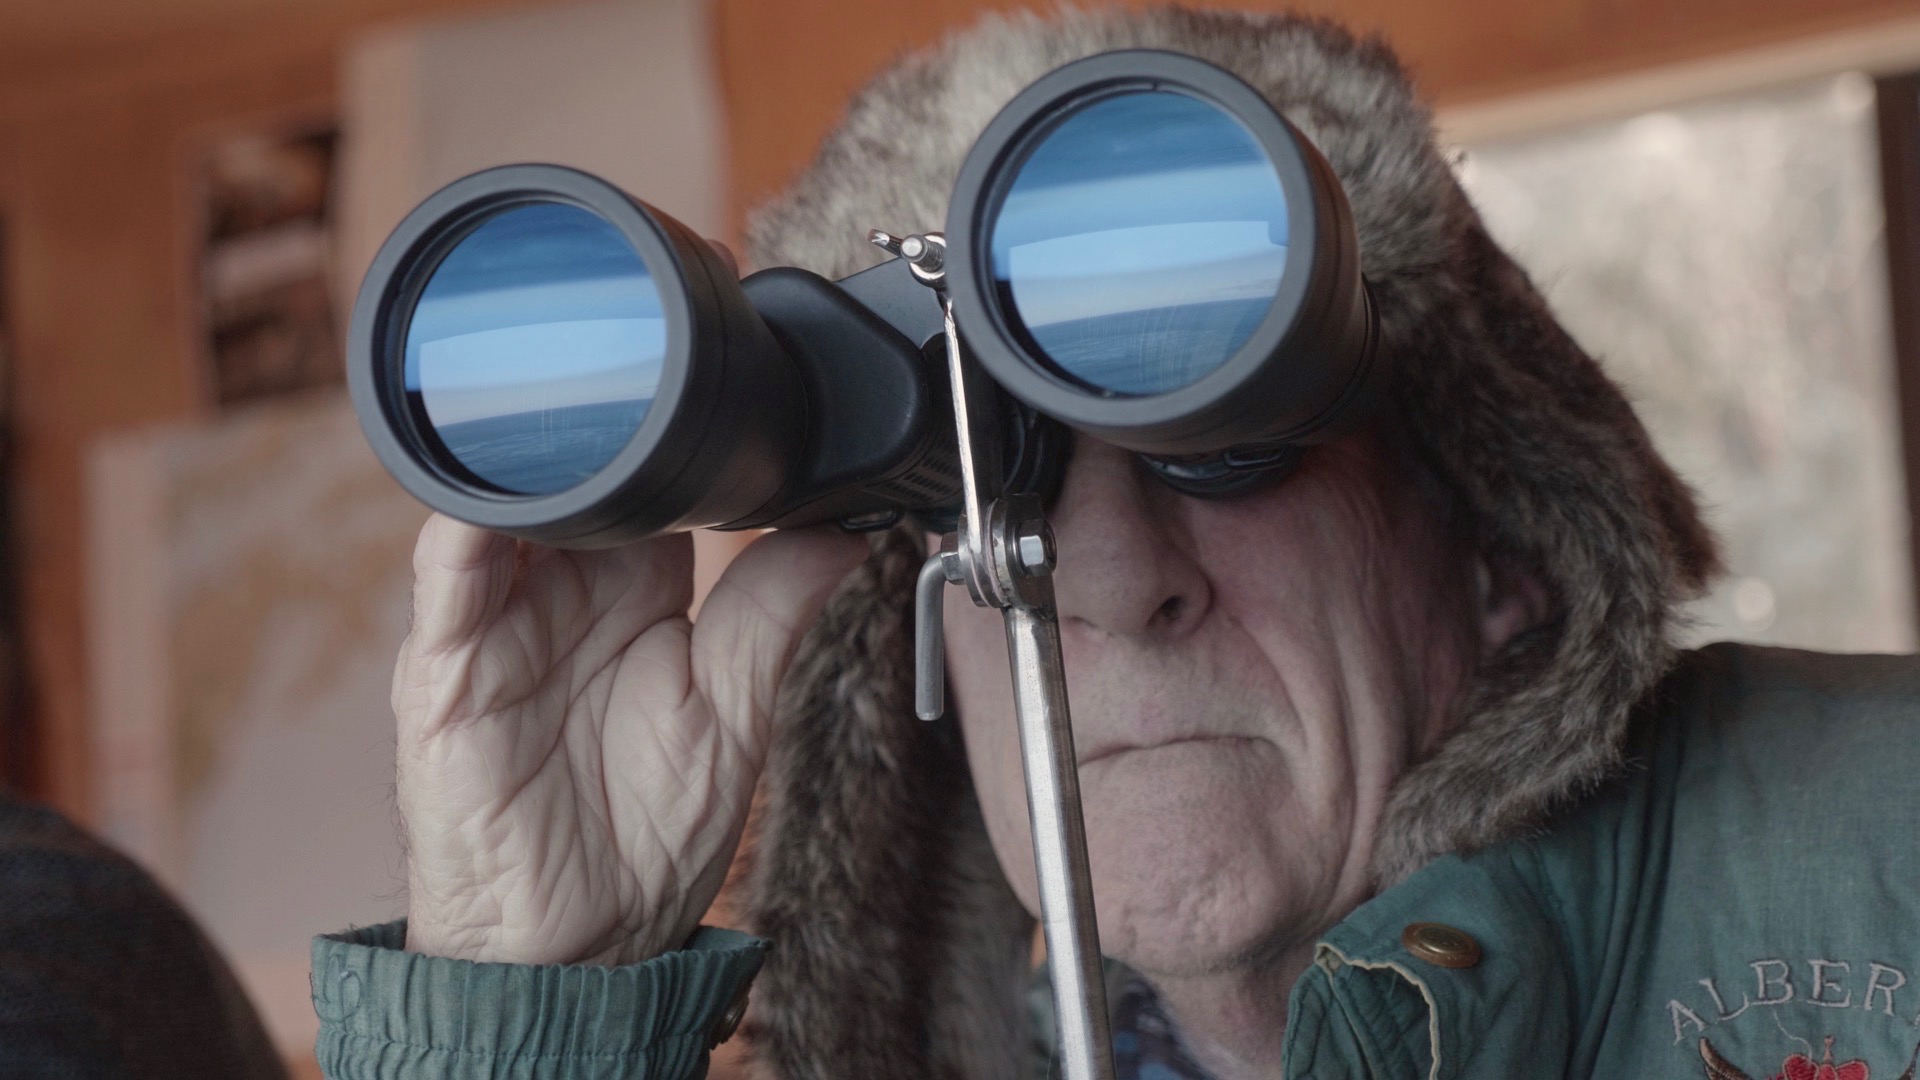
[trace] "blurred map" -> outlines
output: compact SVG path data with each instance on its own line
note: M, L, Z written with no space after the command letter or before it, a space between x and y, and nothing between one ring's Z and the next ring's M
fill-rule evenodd
M1695 641L1729 638L1841 650L1912 650L1914 611L1892 366L1872 81L1849 75L1774 92L1690 106L1542 137L1466 148L1460 175L1495 235L1529 269L1575 337L1624 385L1663 452L1699 492L1724 543L1730 574L1696 609Z
M392 725L387 693L393 655L405 631L413 538L427 512L388 477L368 450L344 395L325 393L306 399L240 409L206 424L171 426L118 439L97 453L92 488L97 740L103 765L102 828L173 887L234 961L278 1035L313 1026L304 990L308 936L320 930L389 919L404 908L404 872L391 813Z

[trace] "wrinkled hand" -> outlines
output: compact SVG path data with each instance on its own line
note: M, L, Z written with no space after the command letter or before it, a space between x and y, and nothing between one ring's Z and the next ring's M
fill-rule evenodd
M802 635L834 588L867 550L861 539L822 529L773 534L757 540L731 564L691 622L692 544L683 534L609 550L576 552L523 543L436 515L426 523L415 552L414 622L396 664L392 698L398 722L398 794L410 856L408 949L475 960L523 963L633 963L677 947L690 934L723 882L746 821L752 791L767 752L774 694Z

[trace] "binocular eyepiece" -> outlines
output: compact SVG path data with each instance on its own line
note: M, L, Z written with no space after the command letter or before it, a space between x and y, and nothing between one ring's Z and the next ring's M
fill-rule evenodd
M966 352L1007 395L997 422L1014 486L1044 490L1065 456L1064 426L1138 453L1168 482L1193 494L1228 494L1285 468L1301 447L1350 429L1381 380L1374 313L1362 279L1352 217L1332 168L1257 92L1219 68L1180 54L1129 49L1058 68L1022 92L989 124L961 167L944 233L912 238L923 247L836 282L787 266L736 279L710 246L680 223L601 180L560 166L514 165L474 174L436 193L404 219L376 256L356 303L349 344L349 383L364 430L386 468L428 506L475 524L554 545L603 546L682 529L776 527L831 521L870 527L913 513L936 523L953 514L961 488L944 360L944 289Z

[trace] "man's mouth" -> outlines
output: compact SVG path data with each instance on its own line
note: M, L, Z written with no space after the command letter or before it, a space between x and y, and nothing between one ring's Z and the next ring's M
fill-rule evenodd
M1197 733L1148 742L1108 741L1097 743L1077 756L1077 765L1083 768L1099 761L1141 751L1162 749L1184 744L1222 742L1250 744L1255 740L1239 735Z

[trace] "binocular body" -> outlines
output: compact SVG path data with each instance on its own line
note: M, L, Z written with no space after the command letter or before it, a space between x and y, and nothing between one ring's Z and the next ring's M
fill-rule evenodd
M709 244L670 217L588 174L549 165L512 165L469 176L433 195L400 224L376 257L356 303L349 345L349 382L364 429L387 469L428 506L473 523L552 545L604 546L683 529L780 527L828 521L878 528L909 514L948 529L962 490L943 341L948 298L964 351L1003 392L989 421L1010 489L1044 492L1057 483L1072 430L1135 451L1167 482L1196 495L1227 495L1284 471L1303 447L1351 428L1383 378L1351 214L1334 173L1314 147L1255 91L1221 69L1179 54L1134 50L1099 55L1056 70L1022 92L987 127L963 164L950 205L938 292L902 257L834 282L797 267L771 267L738 282Z

